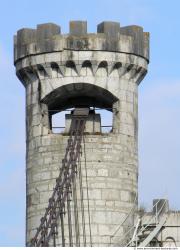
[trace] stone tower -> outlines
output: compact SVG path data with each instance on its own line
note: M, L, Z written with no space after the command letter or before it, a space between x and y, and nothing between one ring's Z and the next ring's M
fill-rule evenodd
M84 137L84 149L81 160L83 184L87 173L86 185L83 185L84 199L86 246L109 246L120 245L123 236L127 242L131 236L128 230L133 224L133 214L136 210L137 204L138 162L138 85L146 74L149 60L149 33L143 31L142 27L134 26L121 27L118 22L102 22L97 27L97 33L87 33L87 23L83 21L71 21L69 34L61 34L61 29L58 25L51 23L37 25L36 29L24 28L18 31L14 39L14 62L16 69L16 74L25 87L26 91L26 172L27 182L26 229L26 238L27 246L34 235L44 213L56 182L66 148L68 139L69 124L72 114L66 115L66 129L60 133L53 133L52 126L52 116L57 112L76 107L93 107L110 110L113 114L112 125L112 130L106 134L101 131L101 117L92 110L87 119ZM79 230L79 242L77 243L73 234L73 245L83 245L82 230ZM68 246L67 220L64 224L65 230L65 240ZM58 233L59 241L58 246L63 244ZM80 199L78 195L77 200L80 211Z

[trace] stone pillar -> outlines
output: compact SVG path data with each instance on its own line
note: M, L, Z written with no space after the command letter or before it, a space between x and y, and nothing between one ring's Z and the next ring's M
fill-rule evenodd
M27 181L26 230L27 244L34 235L46 208L57 178L66 147L68 137L67 133L53 134L51 123L52 110L63 110L75 107L96 107L111 110L113 114L113 127L110 133L102 133L100 129L100 116L94 115L96 122L95 133L90 124L93 116L89 117L89 122L85 136L85 150L82 154L82 165L83 171L85 215L87 239L87 246L91 245L89 233L91 228L92 246L120 246L124 244L121 239L133 224L133 214L129 214L133 207L137 207L138 156L138 85L146 74L149 60L149 36L140 26L129 26L120 28L120 24L115 22L103 22L97 26L97 33L87 33L87 23L82 21L72 21L70 25L70 33L66 35L60 34L60 27L52 23L38 25L36 29L22 29L17 32L14 41L14 60L17 76L26 88L26 100L27 156L26 163ZM85 167L87 168L88 198L87 194L87 187L85 179ZM124 242L130 240L131 234L127 234ZM68 234L65 229L66 242L68 243ZM90 215L90 228L89 225L89 213ZM115 236L116 229L119 228Z

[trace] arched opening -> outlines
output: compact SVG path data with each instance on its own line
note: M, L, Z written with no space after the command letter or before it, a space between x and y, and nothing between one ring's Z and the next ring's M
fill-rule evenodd
M70 84L64 85L54 90L44 98L42 100L43 103L47 104L49 110L54 110L63 111L63 110L75 107L95 107L103 109L108 109L106 110L112 109L112 105L118 100L118 98L112 94L112 93L105 89L95 85L87 83L74 83Z
M52 78L57 78L61 76L62 76L62 75L59 68L58 64L54 62L51 63L52 74Z
M48 76L47 73L44 68L41 64L38 64L37 67L37 71L40 79L43 79Z
M47 104L49 116L50 124L50 129L55 133L67 133L68 131L71 118L71 113L73 108L80 107L89 107L91 111L88 118L87 127L86 125L87 130L84 132L91 133L108 133L113 131L112 120L113 114L112 109L114 103L118 100L112 93L105 89L95 85L86 83L75 83L62 86L54 90L47 96L43 100L44 103Z
M84 76L91 76L92 74L92 63L89 61L87 60L83 62L81 70L81 75Z
M172 247L176 247L176 243L174 239L175 238L168 236L170 237L167 237L163 243L163 247L168 247L166 248Z
M66 64L66 76L77 76L77 73L75 63L72 61L67 61Z
M106 61L102 61L98 66L97 73L96 71L96 76L101 76L99 77L107 76L108 70L108 65Z

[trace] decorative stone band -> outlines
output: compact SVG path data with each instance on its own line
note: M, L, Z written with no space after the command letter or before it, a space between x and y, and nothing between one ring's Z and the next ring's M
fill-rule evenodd
M121 54L113 52L106 52L98 51L94 52L90 51L80 51L82 52L75 51L71 52L67 51L61 52L47 53L39 55L33 55L23 58L16 63L16 67L17 75L21 81L25 86L35 78L39 78L40 80L57 78L72 77L84 77L89 76L98 77L105 76L109 78L113 77L120 78L125 77L126 79L135 81L136 83L140 83L143 78L146 74L147 70L147 61L143 58L133 55L129 55Z
M54 52L66 50L97 51L108 51L125 53L137 55L142 57L149 61L149 33L143 31L142 27L133 25L120 28L120 24L116 22L104 22L100 23L97 27L97 33L87 33L87 21L70 21L70 33L61 35L61 29L58 25L51 23L37 25L37 29L32 29L26 28L20 29L14 37L14 59L15 63L21 58L32 55L50 52Z

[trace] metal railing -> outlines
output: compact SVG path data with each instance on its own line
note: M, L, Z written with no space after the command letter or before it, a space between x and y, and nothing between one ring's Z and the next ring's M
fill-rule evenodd
M66 128L65 126L61 127L63 126L53 126L52 129L53 133L57 134L60 133L64 133ZM111 125L104 125L100 126L101 128L101 133L109 133L113 130L113 126Z

